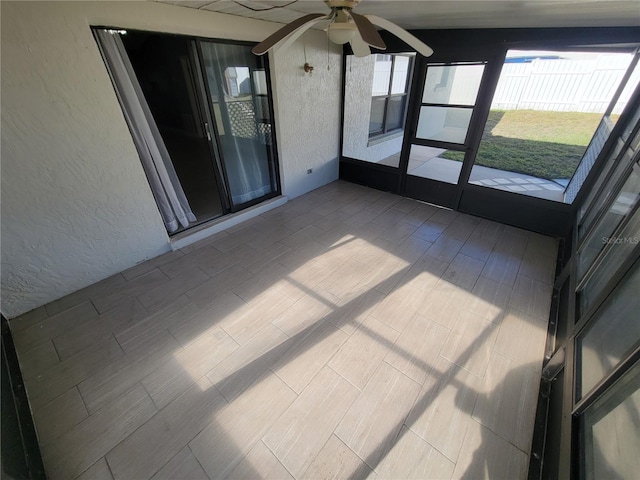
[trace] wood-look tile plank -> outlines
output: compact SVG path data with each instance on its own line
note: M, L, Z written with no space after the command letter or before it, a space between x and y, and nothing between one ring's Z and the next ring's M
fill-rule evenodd
M543 322L547 322L549 317L552 293L552 286L525 276L518 275L515 282L510 300L509 305L522 312L535 317Z
M457 316L464 308L469 298L470 293L464 289L441 279L439 279L431 291L427 293L416 312L448 328L452 328L455 324Z
M171 251L138 264L122 272L121 273L125 280L129 281L135 278L143 275L159 267L175 260L182 256L190 250L198 248L197 246L193 245L184 249L176 250ZM210 239L206 239L202 242L210 242Z
M516 279L521 262L521 257L508 252L502 252L498 250L494 250L489 256L481 274L482 276L507 285L512 286Z
M202 307L212 304L219 297L230 292L240 285L252 279L253 275L248 270L238 265L229 268L209 279L199 283L185 293L193 302Z
M532 369L530 365L522 365L495 353L491 358L490 363L473 411L473 418L488 428L493 432L525 452L530 451L537 404L538 392L540 380L539 370Z
M266 374L251 388L235 399L231 404L223 406L210 417L211 421L188 445L211 479L225 478L230 474L278 418L295 400L296 394L274 374Z
M62 479L75 478L135 431L155 414L156 410L143 388L140 386L135 388L95 414L87 418L57 440L42 449L43 460L49 479Z
M180 351L181 347L171 335L165 330L162 335L153 335L146 344L139 344L137 348L96 371L77 386L88 410L92 414L130 389L165 362L170 357Z
M263 441L294 477L299 477L308 468L312 461L322 448L343 416L356 398L359 392L356 388L328 367L324 367L292 404L272 426L263 438Z
M364 320L358 328L331 359L328 365L354 385L360 389L364 389L369 380L379 367L390 349L394 344L400 333L371 316Z
M104 457L102 457L95 463L81 474L76 480L113 480L113 477Z
M246 303L236 295L232 293L226 293L218 297L207 306L197 309L193 315L188 314L178 317L172 322L167 327L169 331L183 347L185 347L210 331L218 330L228 318L241 309L246 306Z
M473 422L469 425L452 478L457 479L468 479L489 480L502 479L507 480L527 478L528 455L521 451L480 424Z
M458 215L447 227L443 235L466 242L474 231L480 220L469 215Z
M325 318L348 335L352 335L358 328L361 323L369 316L371 312L384 298L385 294L374 289L371 289L361 293L356 292L337 300L333 309ZM323 296L323 291L317 293Z
M76 354L83 350L103 341L114 332L120 329L126 328L137 323L147 317L148 313L145 307L134 298L128 298L118 305L110 309L105 313L90 321L84 322L77 326L73 327L63 334L52 339L60 358L64 359Z
M289 337L276 327L270 324L261 330L247 343L243 345L213 368L207 375L211 382L220 390L227 400L231 401L248 389L259 378L278 360L291 345Z
M155 337L163 338L168 328L176 323L185 322L189 319L201 313L201 309L196 305L186 296L181 296L172 302L166 307L152 314L143 320L127 328L117 330L114 335L124 351L128 353L133 352L141 348L142 345L146 345Z
M461 215L459 213L447 208L438 207L436 212L430 217L430 221L443 224L447 226L449 225Z
M455 464L405 426L404 426L390 450L376 467L376 472L381 479L389 478L418 479L449 479L453 473Z
M243 480L260 478L266 480L294 480L292 476L273 453L267 448L263 442L257 442L255 445L236 467L229 475L227 479Z
M21 371L23 377L31 377L35 375L39 372L59 363L60 359L52 341L48 340L26 351L21 350L17 352Z
M49 317L22 330L13 333L13 339L17 351L25 352L55 337L63 334L67 331L80 324L96 318L98 314L92 303L88 301L86 301L76 306Z
M512 291L512 287L490 279L486 277L480 276L477 281L470 295L467 296L467 301L465 302L464 309L484 318L486 320L496 323L500 323L508 304Z
M459 253L451 262L449 266L442 276L442 279L467 290L472 290L485 265L485 262Z
M88 300L105 294L110 292L126 281L121 274L116 274L101 281L86 287L46 305L45 306L47 313L50 317L83 303Z
M409 323L400 335L395 343L391 348L387 348L388 352L384 360L421 385L432 371L438 359L440 351L450 332L448 328L431 321L419 314L415 314Z
M46 446L74 427L89 416L78 390L74 387L47 404L34 410L34 421L38 435L39 442L41 446Z
M11 332L15 335L16 332L20 331L39 323L47 318L48 314L45 306L41 306L19 316L9 319L9 324Z
M339 298L355 293L363 293L367 290L366 286L362 285L363 279L366 279L373 270L375 266L363 263L350 259L340 266L335 271L330 277L326 277L314 287L315 289L321 290Z
M404 277L400 280L400 284L413 287L428 293L433 289L447 269L449 264L427 255L423 255L408 269Z
M102 314L115 307L118 306L132 298L143 294L151 289L165 284L169 279L163 272L158 269L153 269L148 273L134 278L121 284L117 287L106 292L102 295L93 297L92 302L98 312Z
M147 290L142 294L137 297L144 306L150 311L157 311L167 306L175 299L198 286L209 279L208 275L195 266L194 268L171 279L153 288Z
M463 241L450 237L443 233L431 246L427 251L426 254L449 264L454 259L461 249L464 244Z
M466 241L460 252L465 255L484 261L488 259L492 251L494 246L498 240L502 231L502 224L483 219L476 225L470 237Z
M529 367L536 371L540 371L547 337L547 323L526 314L510 308L506 311L500 326L494 347L494 351L520 364L529 365Z
M110 340L91 349L69 358L49 368L29 379L25 379L25 383L28 393L29 401L34 409L49 402L90 376L101 368L123 356L124 352L114 338L110 336Z
M401 221L396 224L386 229L380 236L381 239L394 243L401 243L413 234L417 230L417 226Z
M443 224L431 221L430 218L421 225L418 228L413 234L413 236L432 243L438 240L443 233L447 226Z
M165 464L191 441L213 416L215 412L223 408L226 403L220 394L207 379L203 378L159 412L109 452L106 457L110 467L116 480L149 478L161 469Z
M375 468L391 448L420 389L419 385L388 364L383 362L359 396L345 415L336 429L335 434L350 448L371 467Z
M499 326L471 312L463 311L458 314L448 337L444 343L440 354L445 358L479 377L484 377L498 331Z
M142 383L157 407L161 409L186 390L239 347L226 332L221 329L213 329L202 335L183 349L169 357L166 362L143 379Z
M479 389L479 380L472 374L440 357L429 374L406 420L406 425L415 433L433 446L450 460L455 462L461 450L466 430L472 421L471 416Z
M346 334L329 322L321 322L292 338L292 345L276 362L272 369L296 393L302 392L309 383L348 338Z
M279 315L272 323L284 332L289 336L293 336L298 333L316 323L320 322L336 309L321 298L310 295L306 295Z
M247 343L259 330L279 317L284 312L294 304L295 300L287 296L281 294L276 290L269 290L255 297L249 302L230 314L221 322L221 326L231 337L236 342L241 345Z
M384 323L399 332L403 330L406 325L424 302L426 295L424 291L405 285L401 285L384 298L371 312L371 316Z
M531 233L518 274L529 277L546 284L552 285L553 283L556 265L557 249L557 240L541 235Z
M154 475L150 480L175 480L179 479L190 480L210 480L195 457L191 452L188 446L186 446L181 450Z
M348 447L335 435L331 435L329 439L307 469L300 478L311 480L321 479L326 480L340 480L348 478L354 480L361 480L375 477L374 473L369 466L365 463Z

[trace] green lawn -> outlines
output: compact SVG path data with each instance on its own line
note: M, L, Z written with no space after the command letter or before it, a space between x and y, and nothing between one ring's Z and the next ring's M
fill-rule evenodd
M492 110L489 115L476 159L476 164L503 170L525 174L548 179L570 178L573 173L601 119L601 114L569 112L558 112L523 110L512 110L506 111ZM453 160L462 161L464 152L448 151L441 156Z

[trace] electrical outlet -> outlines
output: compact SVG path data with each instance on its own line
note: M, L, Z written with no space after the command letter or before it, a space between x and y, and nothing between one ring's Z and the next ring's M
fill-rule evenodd
M310 168L308 169L307 170L307 174L310 174L314 171L312 170L314 169Z

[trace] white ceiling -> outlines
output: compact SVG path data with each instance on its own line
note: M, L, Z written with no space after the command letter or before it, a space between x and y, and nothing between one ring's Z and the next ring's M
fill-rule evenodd
M627 1L623 0L447 0L443 1L419 0L408 1L394 0L362 0L356 9L356 13L377 15L408 29L477 28L537 27L600 26L640 26L640 0ZM282 23L287 23L307 13L321 13L329 11L323 0L301 0L281 8L270 7L287 5L288 1L259 0L153 0L159 2L179 5L184 7L212 11ZM254 11L241 5L241 3L255 9L267 9L262 11Z

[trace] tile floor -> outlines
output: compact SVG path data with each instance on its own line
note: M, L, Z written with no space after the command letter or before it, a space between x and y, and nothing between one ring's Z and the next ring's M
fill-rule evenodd
M518 479L526 476L556 256L554 239L347 183L337 181L244 224L192 246L157 258L10 321L50 479L118 479L463 478Z

